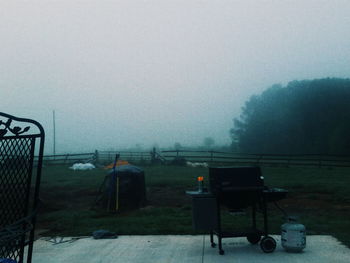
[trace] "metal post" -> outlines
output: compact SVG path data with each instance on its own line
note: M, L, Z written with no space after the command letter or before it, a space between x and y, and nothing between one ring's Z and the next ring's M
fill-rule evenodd
M252 218L253 228L255 232L257 228L256 225L256 204L255 201L252 207Z
M53 155L57 154L56 153L56 132L55 125L56 127L55 122L55 110L53 110Z

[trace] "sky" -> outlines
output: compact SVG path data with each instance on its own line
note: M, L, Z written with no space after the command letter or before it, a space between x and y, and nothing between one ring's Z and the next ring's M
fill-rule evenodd
M205 137L212 137L217 145L229 145L231 141L229 131L233 125L233 119L239 117L243 105L253 94L259 94L275 83L286 85L289 81L330 77L350 78L350 1L329 0L307 1L248 1L195 1L191 0L181 1L160 0L148 1L73 1L26 1L0 0L0 111L21 117L32 118L42 123L46 133L45 153L53 153L53 109L56 113L56 153L74 153L98 150L116 150L138 146L146 150L155 145L159 147L171 147L177 142L184 146L201 146Z

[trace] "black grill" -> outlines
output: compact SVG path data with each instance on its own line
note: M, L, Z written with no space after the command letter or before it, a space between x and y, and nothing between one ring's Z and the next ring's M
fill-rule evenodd
M222 247L222 238L231 237L238 237L245 236L251 244L255 244L259 242L262 249L265 253L273 252L276 246L276 242L272 237L268 236L267 202L275 202L286 197L287 191L283 189L269 188L264 185L264 179L261 173L260 167L209 167L209 181L210 191L205 193L193 192L186 192L193 197L193 221L195 229L200 230L210 230L211 247L215 247L214 238L215 234L218 239L218 246L220 255L224 254ZM221 207L226 207L232 212L236 212L251 207L252 209L252 224L251 229L232 233L223 231L221 224ZM256 216L257 212L261 212L263 216L264 221L263 231L257 228Z
M210 192L218 199L219 203L228 207L231 209L242 209L255 203L258 199L264 189L264 181L259 167L211 167L209 170L209 174Z

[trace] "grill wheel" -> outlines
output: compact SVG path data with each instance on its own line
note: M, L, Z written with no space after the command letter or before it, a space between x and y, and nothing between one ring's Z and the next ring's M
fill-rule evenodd
M247 240L252 244L256 244L260 241L261 237L262 236L258 233L252 233L248 235L247 236Z
M266 253L271 253L275 250L276 246L276 242L275 239L269 236L265 236L267 237L262 238L260 244L261 249Z

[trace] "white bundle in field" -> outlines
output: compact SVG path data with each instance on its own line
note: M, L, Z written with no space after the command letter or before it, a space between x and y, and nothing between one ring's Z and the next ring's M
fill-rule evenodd
M209 165L205 162L191 162L187 161L186 164L187 166L194 167L202 167L207 168L208 166Z
M70 167L68 168L75 170L90 170L95 168L95 166L93 164L89 163L76 163L74 164Z

